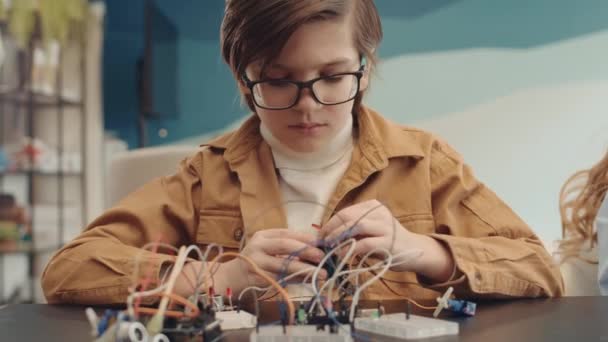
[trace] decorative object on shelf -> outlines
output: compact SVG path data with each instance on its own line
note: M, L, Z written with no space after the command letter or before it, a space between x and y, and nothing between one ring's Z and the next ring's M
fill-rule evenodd
M17 150L12 156L11 164L9 168L10 171L14 171L29 170L34 169L38 165L40 165L42 155L45 148L44 144L40 140L35 138L33 139L26 137L24 137Z
M10 161L9 157L4 149L0 145L0 172L6 172L8 169L10 165Z
M21 241L30 241L31 232L29 226L29 221L25 209L17 205L14 196L8 194L0 193L0 251L5 252L9 252L17 249Z
M37 93L51 96L55 95L56 81L59 70L60 46L57 41L52 41L46 44L36 44L33 50L33 60L31 80L31 90Z
M1 221L0 228L5 239L1 240L5 248L0 248L0 262L5 262L4 254L12 254L27 262L27 277L23 282L22 300L33 302L40 300L38 280L41 260L69 240L74 231L79 231L83 227L87 201L83 153L86 149L87 109L85 105L88 80L88 50L91 27L90 19L96 19L88 0L0 0L0 40L8 60L0 69L0 117L3 125L0 134L0 145L5 157L4 163L0 160L0 191L12 192L26 208L29 219L17 229L14 221ZM4 278L10 278L0 269L0 304L6 299L1 287Z
M20 143L16 146L12 147L13 151L10 157L7 170L10 172L33 171L44 173L61 173L77 174L82 171L81 161L81 157L79 153L63 151L59 154L57 149L45 144L41 139L37 138L23 137Z
M5 1L0 1L0 20L8 21L8 27L10 32L15 38L20 48L25 49L38 32L36 28L39 24L42 39L45 43L56 41L62 46L73 36L83 34L87 18L87 12L86 7L89 1L83 0L20 0L16 1L11 1L9 7Z

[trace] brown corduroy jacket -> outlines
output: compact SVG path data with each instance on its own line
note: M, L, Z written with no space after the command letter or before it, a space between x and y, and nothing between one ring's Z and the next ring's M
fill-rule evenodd
M376 199L385 204L400 223L411 231L428 235L444 243L454 257L457 270L453 279L445 284L427 284L414 274L390 272L366 291L366 298L393 298L400 294L416 299L431 299L448 286L454 286L456 296L463 298L493 298L559 296L563 294L563 285L559 269L530 228L489 189L477 180L458 154L446 144L429 133L389 122L377 113L365 107L355 118L356 144L350 165L327 204L323 223L339 210L359 202ZM162 239L172 245L197 244L203 247L210 243L218 243L226 249L238 249L241 240L263 229L287 226L271 150L259 134L259 118L253 116L236 131L226 134L203 146L197 154L185 160L174 175L153 180L121 201L89 225L83 233L56 253L45 269L41 284L49 303L124 304L135 267L135 258L144 244ZM140 267L152 266L157 284L161 265L173 261L174 256L144 252L140 259Z

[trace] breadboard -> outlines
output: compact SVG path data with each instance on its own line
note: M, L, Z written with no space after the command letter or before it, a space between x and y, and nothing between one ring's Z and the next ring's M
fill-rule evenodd
M427 338L450 335L458 335L459 331L459 327L458 323L420 316L412 315L406 320L406 313L397 313L384 315L378 318L370 318L364 317L355 319L355 330L382 336L386 336L403 340Z
M247 312L242 310L238 311L233 310L231 311L222 311L216 312L216 319L220 321L220 326L223 331L243 329L251 328L255 328L257 324L257 317Z
M330 332L329 326L326 326L320 330L315 325L286 326L285 332L283 326L279 325L274 325L272 326L262 326L259 328L259 332L253 331L250 336L250 342L331 342L352 342L351 331L350 326L346 325L341 325L335 333Z

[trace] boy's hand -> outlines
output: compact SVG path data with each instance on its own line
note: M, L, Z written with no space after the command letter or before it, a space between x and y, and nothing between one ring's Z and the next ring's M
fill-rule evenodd
M322 228L319 235L326 242L334 245L351 237L357 239L354 255L363 255L377 248L383 248L389 251L393 256L399 253L421 249L423 253L420 257L391 268L395 271L412 271L423 275L436 281L443 281L448 280L454 269L454 260L446 247L434 239L425 235L410 232L395 219L389 209L376 200L371 200L343 209L330 219ZM397 263L401 260L397 257L393 262Z
M268 229L256 232L246 244L241 253L252 260L256 265L270 276L275 279L306 270L312 271L324 256L324 252L313 246L317 238L313 235L281 229ZM248 286L268 286L269 284L256 274L252 268L242 260L237 258L223 264L220 268L223 277L233 283L232 287L238 292ZM319 275L321 280L326 278L326 271L321 271ZM290 254L294 254L291 260L287 260ZM304 278L307 274L303 274L299 279Z

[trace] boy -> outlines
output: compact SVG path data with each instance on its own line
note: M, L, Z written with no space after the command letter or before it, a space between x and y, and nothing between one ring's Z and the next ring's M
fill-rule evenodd
M43 275L43 285L48 301L95 304L123 303L132 280L135 256L143 245L160 236L174 246L196 243L202 247L212 243L234 250L244 241L241 252L274 278L307 270L325 255L314 243L318 238L333 239L357 223L351 232L357 240L355 253L360 256L376 248L385 248L392 254L421 249L421 257L394 267L383 279L366 290L366 298L388 298L401 295L417 299L432 299L447 286L454 286L457 297L533 297L562 295L561 275L535 234L496 195L476 180L456 152L435 137L421 130L395 125L361 103L376 61L376 53L382 34L380 19L372 0L228 0L221 32L222 52L253 115L239 129L203 145L199 153L184 161L175 175L150 182L91 223L88 229L54 256ZM214 277L215 292L222 293L229 287L236 293L251 285L267 285L245 262L235 259L222 263ZM175 292L185 297L194 291L188 282L204 264L191 259L176 284ZM141 263L152 267L158 285L161 271L173 262L173 256L145 252ZM284 272L285 256L299 251L298 256Z

